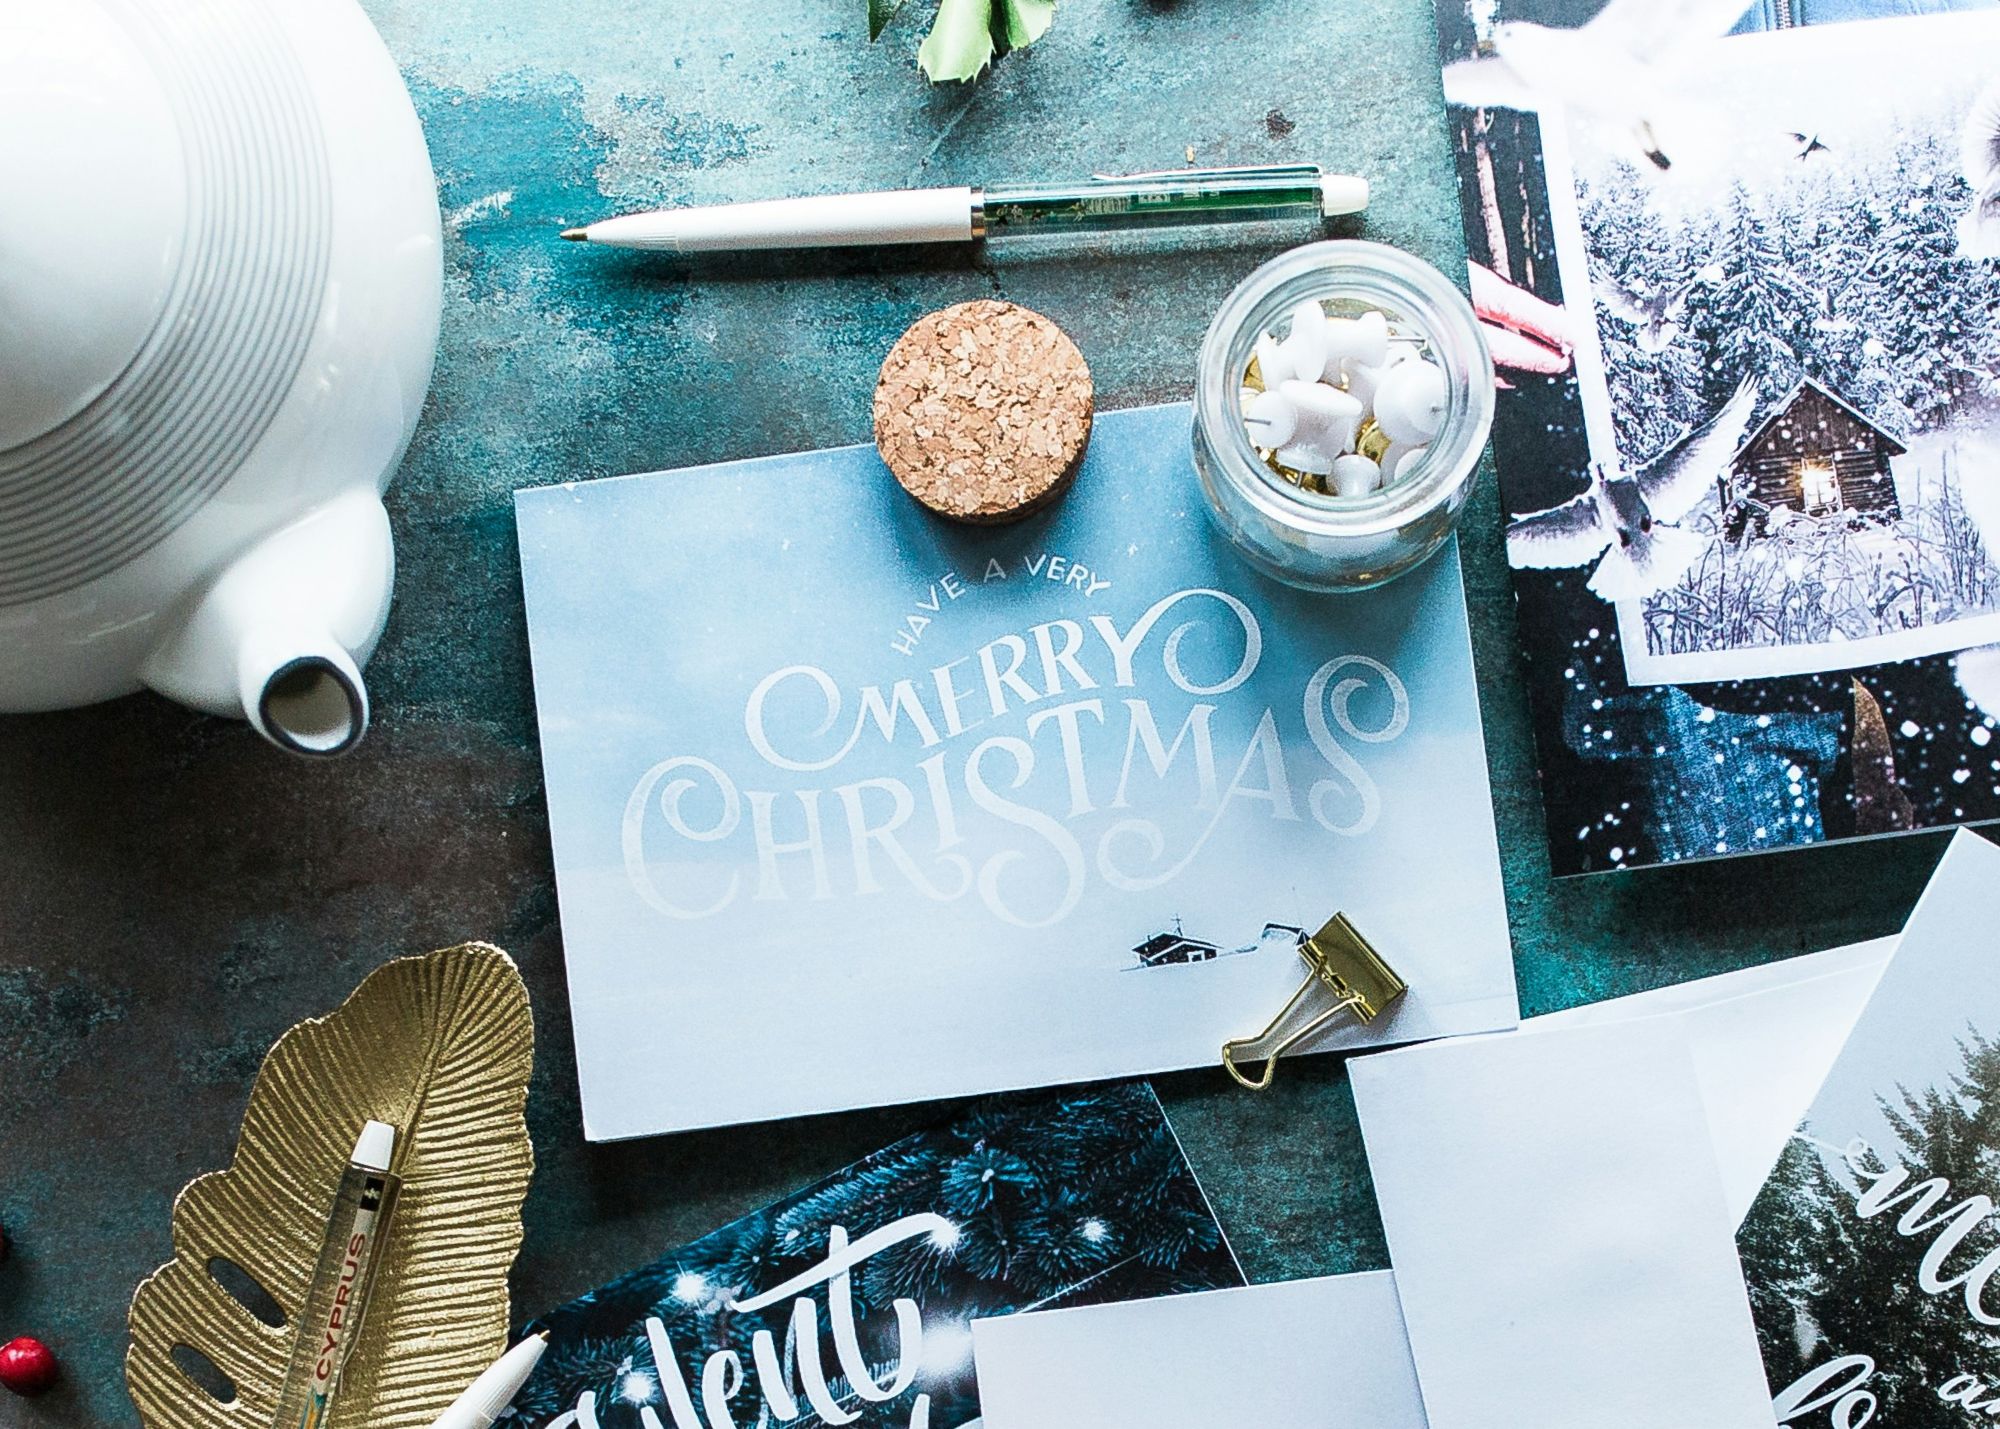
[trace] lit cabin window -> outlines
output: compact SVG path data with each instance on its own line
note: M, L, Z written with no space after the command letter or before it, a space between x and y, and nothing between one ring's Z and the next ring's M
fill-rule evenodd
M1800 465L1801 503L1805 511L1812 513L1823 513L1839 509L1842 503L1839 485L1833 468L1825 464L1806 462Z

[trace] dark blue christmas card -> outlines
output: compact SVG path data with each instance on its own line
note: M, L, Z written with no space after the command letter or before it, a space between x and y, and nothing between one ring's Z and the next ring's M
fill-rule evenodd
M1493 438L1538 735L1555 871L1576 874L2000 818L2000 132L2000 11L1991 0L1733 0L1438 0L1443 75L1476 301L1503 377Z
M551 1336L548 1353L498 1429L733 1429L780 1424L789 1429L955 1429L979 1417L970 1332L974 1319L1239 1286L1244 1279L1155 1096L1143 1083L1040 1096L995 1098L976 1104L951 1124L904 1139L791 1198L743 1218L529 1324Z

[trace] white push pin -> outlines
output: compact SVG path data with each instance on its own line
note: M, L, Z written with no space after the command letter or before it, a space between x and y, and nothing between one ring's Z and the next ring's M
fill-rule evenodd
M1369 367L1380 367L1385 363L1391 345L1386 317L1379 311L1371 310L1354 319L1334 319L1326 324L1325 335L1328 361L1352 362Z
M1386 369L1367 366L1349 360L1341 364L1341 372L1345 390L1361 402L1365 410L1372 409L1381 379Z
M1402 480L1404 466L1426 450L1426 444L1402 444L1392 443L1384 452L1380 463L1386 484Z
M1253 443L1260 448L1271 449L1285 446L1292 441L1298 430L1298 409L1290 399L1278 392L1268 390L1246 399L1244 415L1245 427Z
M1323 383L1288 381L1282 386L1281 395L1298 409L1299 434L1328 452L1337 454L1351 448L1364 413L1363 405L1350 394Z
M1443 370L1427 360L1401 363L1384 374L1376 389L1373 412L1376 423L1393 444L1421 444L1432 440L1442 427L1448 406L1448 384Z
M1279 463L1296 471L1326 477L1332 472L1337 454L1330 452L1319 443L1309 440L1295 440L1292 444L1279 449L1274 453Z
M1354 497L1368 495L1382 486L1382 468L1366 456L1350 453L1341 456L1333 462L1331 474L1334 494L1343 497Z
M1280 348L1289 367L1289 375L1299 380L1311 382L1320 380L1325 374L1329 363L1328 322L1324 309L1317 301L1305 300L1294 309L1290 331Z
M1288 355L1283 350L1279 341L1268 333L1261 333L1255 342L1255 354L1264 388L1274 391L1293 376Z
M1383 363L1378 366L1367 366L1351 360L1340 365L1347 389L1363 401L1364 405L1372 409L1382 380L1386 373L1416 356L1413 349L1405 343L1393 342Z

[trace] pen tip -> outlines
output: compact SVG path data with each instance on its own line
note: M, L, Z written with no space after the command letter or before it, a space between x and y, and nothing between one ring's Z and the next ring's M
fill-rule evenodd
M562 231L561 236L564 240L575 241L587 241L587 230L583 228L571 228Z
M1369 180L1356 176L1325 174L1320 178L1323 217L1328 218L1363 212L1367 209L1371 196Z

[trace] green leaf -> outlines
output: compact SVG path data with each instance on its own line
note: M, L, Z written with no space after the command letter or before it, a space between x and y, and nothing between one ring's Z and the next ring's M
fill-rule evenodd
M869 37L871 42L877 40L882 32L902 7L904 0L869 0Z
M1004 22L1004 33L1009 48L1020 48L1031 44L1043 35L1053 22L1055 11L1055 0L999 0Z
M992 59L994 51L992 32L992 0L941 0L937 17L929 34L919 49L919 64L925 74L934 82L970 80L978 76Z

